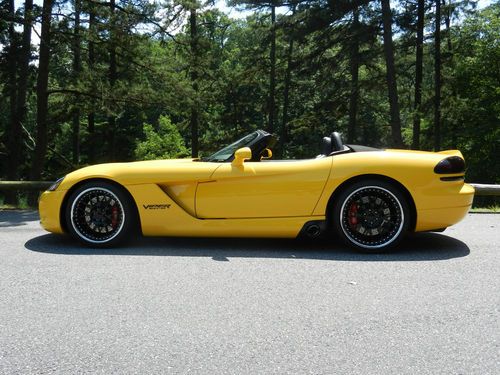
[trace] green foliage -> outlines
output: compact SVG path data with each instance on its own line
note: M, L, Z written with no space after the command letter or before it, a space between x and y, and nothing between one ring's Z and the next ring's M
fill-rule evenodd
M0 210L21 209L23 210L28 209L37 209L37 207L33 207L28 204L27 194L25 193L15 193L18 197L18 203L14 205L12 204L7 204L4 202L4 198L1 194L0 197Z
M500 153L500 36L500 4L495 4L468 19L460 28L455 38L457 42L457 52L461 58L456 63L455 75L453 83L457 95L450 100L451 109L449 109L450 125L455 134L458 146L464 153L468 162L468 179L475 182L492 183L500 183L500 165L497 160Z
M182 138L177 128L170 120L167 116L160 116L156 130L151 124L145 123L143 124L143 128L145 139L137 142L134 153L136 159L141 160L167 159L174 158L181 158L189 155L189 151L186 147Z

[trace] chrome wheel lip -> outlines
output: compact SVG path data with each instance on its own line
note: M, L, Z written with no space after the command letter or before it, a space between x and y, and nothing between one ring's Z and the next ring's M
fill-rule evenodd
M87 242L97 244L104 244L111 241L120 234L123 228L126 218L125 212L122 204L120 200L115 193L110 190L106 188L100 187L92 187L86 189L79 193L77 197L73 201L71 206L70 215L71 223L72 227L80 238ZM74 210L77 202L82 196L91 191L103 191L111 195L117 202L121 210L122 214L122 219L120 224L115 233L110 237L103 240L97 240L91 239L86 236L80 232L74 220Z
M389 245L397 239L401 232L404 226L404 222L405 218L403 209L401 204L399 200L391 191L380 186L374 185L368 185L359 188L349 194L344 200L341 207L340 211L340 215L339 219L341 228L345 236L354 244L359 247L367 249L379 249L385 247ZM360 242L353 238L346 229L344 224L343 215L346 204L350 199L354 195L360 191L364 190L367 189L377 189L383 191L391 196L395 201L400 211L401 219L398 230L396 232L389 240L383 243L375 245L368 245Z

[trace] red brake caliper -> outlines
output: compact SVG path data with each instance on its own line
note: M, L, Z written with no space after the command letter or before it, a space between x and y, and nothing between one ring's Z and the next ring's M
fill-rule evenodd
M111 224L113 228L114 229L115 229L118 223L118 208L117 206L113 206L112 209L112 220Z
M356 203L354 202L350 205L348 214L349 218L349 222L351 229L355 229L356 225L358 224L358 220L357 215L358 207Z

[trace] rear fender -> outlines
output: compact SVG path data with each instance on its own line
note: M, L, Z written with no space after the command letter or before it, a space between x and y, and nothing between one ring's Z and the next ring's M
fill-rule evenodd
M464 159L463 154L458 150L447 150L438 152L440 154L453 156L457 156L463 159Z

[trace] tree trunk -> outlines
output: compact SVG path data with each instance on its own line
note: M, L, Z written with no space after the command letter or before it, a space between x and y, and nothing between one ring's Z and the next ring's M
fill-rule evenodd
M457 91L453 72L455 71L453 50L451 36L451 21L452 13L451 0L446 8L445 19L446 30L445 33L447 41L447 48L449 56L449 60L448 62L452 69L451 78L451 95L454 99L457 95ZM457 121L453 121L451 125L451 148L456 149L457 147L457 141L460 130ZM446 5L445 0L443 0L443 5Z
M11 120L9 146L15 132L16 131L14 122L16 117L17 95L17 49L15 27L15 9L14 0L9 0L8 8L9 12L9 25L8 29L9 45L7 57L8 59L8 76L9 78L8 87L10 103L10 122ZM9 147L10 150L15 152L14 147Z
M191 57L190 78L194 94L193 103L191 107L190 125L191 133L191 153L193 158L197 158L199 150L198 131L199 114L198 111L198 93L199 89L198 84L198 56L199 52L197 22L197 17L196 8L190 8L190 37Z
M48 93L47 95L49 73L51 26L51 17L53 0L44 0L42 9L41 34L39 49L39 54L38 73L36 89L37 99L37 112L36 119L37 123L36 136L36 142L30 176L31 180L40 180L45 161L47 148L47 126L48 104ZM36 195L30 195L28 202L31 206L36 204Z
M275 25L276 19L275 6L274 3L271 7L271 37L270 60L270 77L269 100L269 112L268 129L267 129L269 133L274 133L275 128L276 108L275 100L276 78L276 34Z
M450 31L451 25L451 19L452 15L451 0L446 8L445 18L446 32L445 32L447 39L447 48L451 58L453 57L452 50L451 29ZM442 4L446 6L446 0L443 0Z
M18 172L20 168L22 159L22 127L25 121L27 110L27 98L29 71L29 65L31 50L31 36L33 4L33 0L26 0L23 24L22 43L19 55L18 68L19 77L17 83L17 89L16 102L12 119L11 124L9 144L9 159L7 171L7 178L10 180L17 180L19 177ZM17 195L9 193L6 196L6 203L11 204L17 204ZM15 72L16 66L15 59L11 63Z
M116 44L114 33L115 35L115 12L116 6L115 0L110 0L109 7L110 5L110 27L109 50L109 61L108 78L111 92L111 96L113 96L113 89L115 85L117 78L117 68L116 53L115 42ZM111 161L115 161L116 155L116 118L114 114L108 115L108 127L107 131L109 144L110 156Z
M21 131L17 118L17 70L16 66L17 61L16 57L17 47L15 42L16 38L15 33L15 9L14 0L9 0L8 6L9 16L10 17L8 30L9 44L7 59L8 59L8 87L10 106L10 120L6 138L7 152L7 158L6 162L7 176L7 180L17 180L18 173L17 173L20 160L20 137ZM18 203L16 191L10 191L5 193L5 203L15 205Z
M95 29L95 12L92 4L90 4L89 15L89 30L88 53L88 60L89 70L92 71L94 70L95 58L95 46L93 40ZM92 146L94 141L95 123L95 112L94 110L95 102L93 98L91 100L91 109L87 116L89 138L88 143ZM95 154L90 147L88 154L88 158L91 163L95 161ZM93 93L95 90L94 83L94 79L92 79L91 87Z
M441 148L441 128L440 124L441 120L441 107L440 109L441 101L441 53L440 49L441 41L440 29L441 21L441 0L436 0L435 32L434 34L435 44L434 56L435 60L435 82L434 113L434 150L437 151Z
M75 83L78 81L81 69L81 50L80 27L80 0L74 0L75 15L74 26L73 55L73 78ZM78 165L80 158L80 112L78 100L78 96L76 96L76 100L75 107L73 111L72 126L73 150L73 164Z
M29 75L29 65L31 53L31 35L33 20L33 0L25 0L25 9L23 30L22 39L22 49L20 54L19 63L18 97L17 98L17 121L19 121L19 138L22 138L22 126L25 121L27 110L27 99Z
M401 132L401 126L398 96L394 58L394 50L392 36L392 18L389 0L381 0L382 8L383 29L384 49L386 64L386 75L390 108L391 127L392 139L392 146L397 147L403 147L403 144Z
M356 139L357 121L357 115L359 95L359 22L359 12L357 8L353 12L352 36L351 45L350 63L351 85L349 107L349 119L347 137L348 143L355 143Z
M286 145L288 141L288 125L289 105L289 101L291 82L291 69L293 58L294 40L292 35L290 35L289 40L289 44L287 52L287 65L285 73L284 82L283 105L283 111L281 131L281 146L279 156L283 158L284 150L286 149ZM295 12L295 4L292 9L292 16Z
M414 104L413 127L413 132L412 149L420 149L420 136L421 114L422 85L423 73L423 46L424 28L425 6L425 0L418 0L417 17L417 27L416 50L416 60L415 81Z

